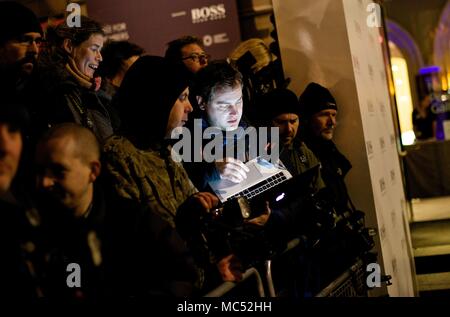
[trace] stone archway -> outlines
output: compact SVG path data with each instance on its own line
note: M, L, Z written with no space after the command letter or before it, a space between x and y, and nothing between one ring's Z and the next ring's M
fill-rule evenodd
M434 43L433 58L434 64L440 67L443 75L444 75L444 79L447 84L447 89L449 89L450 71L450 2L447 3L442 12L440 18L439 23L436 29Z
M418 98L416 85L415 78L419 71L424 65L422 54L415 41L411 35L405 29L395 22L387 18L386 23L388 40L396 45L394 46L399 49L402 55L405 59L407 63L408 69L408 74L410 82L412 100L415 107L418 103Z

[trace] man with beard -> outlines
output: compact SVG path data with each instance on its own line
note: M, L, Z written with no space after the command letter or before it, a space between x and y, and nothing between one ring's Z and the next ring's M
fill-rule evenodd
M6 97L13 101L17 101L17 98L23 98L23 92L34 69L39 52L39 46L42 40L42 31L37 18L33 12L19 3L10 1L0 2L0 91L4 97Z
M373 255L365 257L375 244L364 225L364 213L356 209L351 200L344 179L352 166L350 162L339 150L333 141L334 133L337 122L336 118L338 113L336 100L328 89L317 83L310 82L299 98L301 125L301 136L305 143L313 152L321 163L321 175L325 184L329 199L336 213L336 218L341 219L340 224L345 223L345 227L338 224L338 228L344 228L329 240L327 248L321 250L313 265L320 273L322 287L335 278L351 265L357 256L363 256L369 263L374 262Z
M351 164L347 158L340 152L333 141L334 131L336 127L337 105L335 100L328 89L316 83L312 82L306 88L299 98L302 121L302 137L307 145L313 152L320 161L322 166L322 177L334 200L334 205L338 212L342 213L353 207L350 200L344 180L344 178L351 168Z
M36 132L33 107L36 89L32 78L36 71L36 64L39 52L39 47L42 40L42 32L41 27L35 14L28 8L16 2L8 1L0 2L0 93L3 103L22 104L32 119L30 121L31 125L26 126L22 132L23 140L23 161L20 169L16 176L16 181L12 190L20 200L28 200L25 193L31 191L25 186L31 186L28 182L31 178L31 164L30 159Z
M280 145L280 159L292 175L299 175L320 164L318 160L311 150L300 139L297 135L300 123L299 112L299 107L296 94L290 90L282 88L277 88L263 96L260 110L265 118L265 122L267 126L279 127ZM318 169L317 173L309 186L315 191L325 187Z

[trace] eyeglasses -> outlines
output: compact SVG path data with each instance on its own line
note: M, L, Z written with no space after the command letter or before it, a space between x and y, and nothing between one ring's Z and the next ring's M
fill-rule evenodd
M203 53L203 54L194 53L186 57L182 58L182 60L190 59L194 62L199 62L200 64L204 64L210 59L210 55L206 54Z
M15 41L20 44L23 45L29 46L33 44L33 42L36 43L37 46L39 46L42 44L43 40L41 37L33 38L32 36L24 35L16 38Z

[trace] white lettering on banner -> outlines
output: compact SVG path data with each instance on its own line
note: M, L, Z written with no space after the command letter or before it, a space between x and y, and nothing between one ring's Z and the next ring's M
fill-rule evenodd
M205 47L208 47L212 45L213 43L213 37L210 35L204 35L203 38L203 43Z
M178 11L180 12L175 12L171 13L171 17L174 18L184 16L188 13L185 11Z
M223 4L219 4L215 5L207 6L204 7L191 9L192 23L196 24L197 23L201 23L209 21L224 19L226 18L226 12L225 5Z
M117 41L124 41L129 39L130 37L128 32L127 31L127 25L124 21L120 23L106 25L102 28L105 33L106 37L108 40Z
M103 28L103 32L104 30L105 34L109 34L112 33L112 26L110 25L105 25Z
M208 47L214 44L219 44L226 43L230 42L230 40L227 33L217 33L219 34L210 35L208 34L203 36L203 45L206 47Z
M215 44L226 43L230 41L229 38L228 38L226 33L222 33L214 35L214 42Z
M115 41L125 41L129 39L130 37L128 32L119 32L121 33L116 33L112 35L108 36L107 37L108 40Z
M114 24L112 27L113 32L118 32L125 31L127 28L126 23L117 23L119 24Z
M104 31L106 35L110 35L114 33L125 32L127 31L127 25L124 21L120 23L106 25L103 27L103 31Z

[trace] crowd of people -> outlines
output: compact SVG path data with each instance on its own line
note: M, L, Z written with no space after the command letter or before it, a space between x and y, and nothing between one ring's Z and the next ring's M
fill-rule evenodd
M244 95L252 81L241 68L252 69L238 54L229 61L213 61L195 36L186 36L169 42L164 57L146 55L144 49L130 42L107 42L101 24L82 15L80 27L72 28L64 22L43 32L34 12L15 2L0 2L0 207L2 214L0 245L4 251L0 271L2 281L1 296L25 299L49 298L85 300L108 297L142 297L154 295L185 296L201 296L224 281L239 282L252 260L245 250L237 250L227 241L228 231L208 230L207 220L221 205L208 184L219 179L238 184L248 177L247 146L239 153L209 162L202 157L205 144L201 144L200 161L178 161L173 157L174 131L182 127L203 131L213 127L222 137L224 153L228 147L235 147L247 127L277 127L279 132L279 157L294 178L314 168L314 174L300 200L280 208L267 203L255 204L254 216L244 220L245 228L263 233L271 251L282 251L291 238L302 236L308 239L295 261L284 264L296 273L292 296L312 296L346 269L359 256L373 247L373 240L354 238L363 233L350 219L364 219L351 202L343 179L352 166L332 141L338 110L337 103L328 89L316 83L309 84L300 96L283 86L270 85L249 97ZM327 201L326 220L322 221L310 201L312 196ZM260 62L258 72L265 67L272 67L273 58ZM265 149L270 149L277 140L270 140ZM339 232L340 218L346 221ZM247 102L252 111L246 112Z

